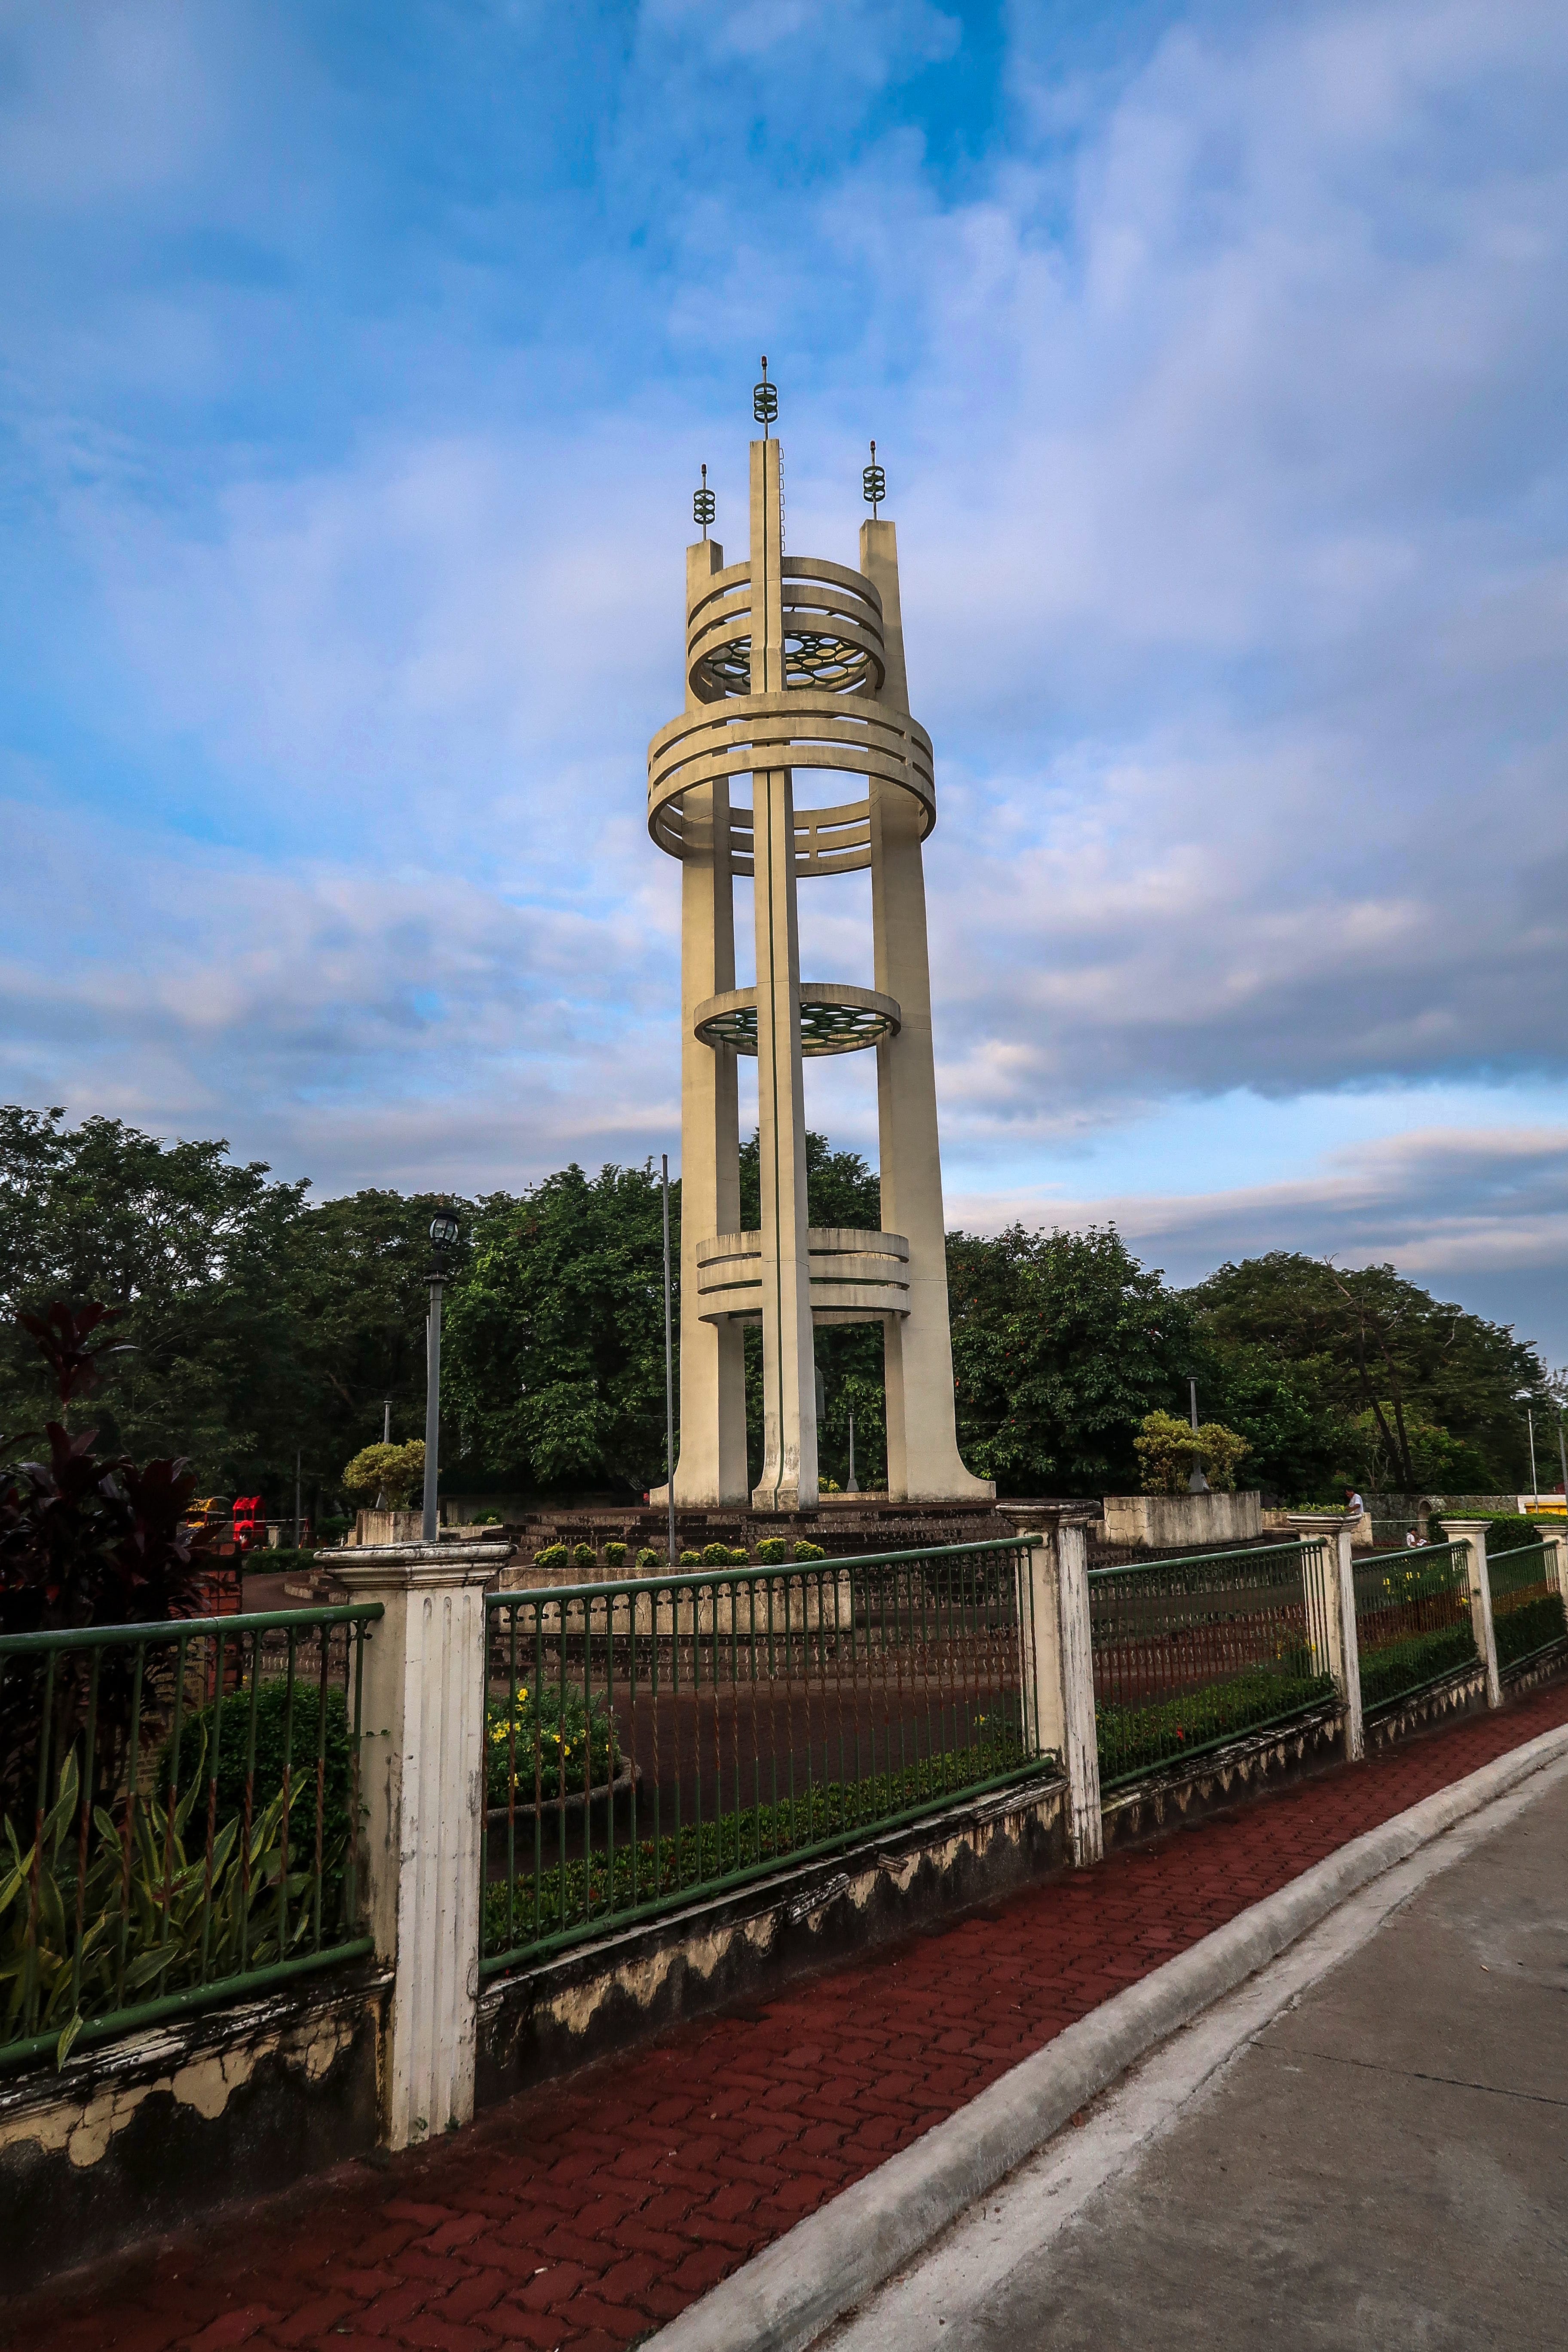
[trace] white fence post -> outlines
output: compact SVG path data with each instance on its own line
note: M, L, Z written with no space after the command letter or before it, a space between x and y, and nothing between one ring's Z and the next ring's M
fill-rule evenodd
M1352 1542L1353 1527L1341 1513L1288 1513L1288 1525L1299 1534L1305 1550L1302 1564L1309 1635L1321 1633L1327 1653L1327 1664L1343 1706L1346 1761L1361 1760L1364 1755L1364 1727L1362 1705Z
M353 1600L381 1600L384 1612L365 1647L362 1714L361 1780L367 1922L380 1960L395 1972L382 2080L381 2137L394 2149L430 2138L473 2117L485 1798L484 1713L486 1685L484 1585L510 1553L507 1543L450 1542L357 1549L332 1563L335 1580Z
M1568 1582L1565 1579L1565 1548L1563 1537L1555 1531L1543 1530L1542 1538L1544 1554L1545 1580L1549 1589L1568 1602Z
M1484 1662L1488 1707L1497 1708L1502 1704L1487 1556L1488 1521L1444 1518L1444 1528L1448 1539L1466 1542L1468 1551L1468 1578L1474 1636L1478 1654Z
M1030 1617L1024 1630L1026 1644L1032 1646L1030 1667L1035 1695L1038 1748L1059 1751L1068 1783L1069 1835L1075 1865L1085 1866L1102 1859L1103 1835L1095 1711L1086 1547L1083 1527L1058 1519L1048 1532L1026 1535Z

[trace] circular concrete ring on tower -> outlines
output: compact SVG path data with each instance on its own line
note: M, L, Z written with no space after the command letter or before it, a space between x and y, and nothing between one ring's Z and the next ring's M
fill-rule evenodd
M802 1056L824 1055L866 1050L898 1034L901 1025L900 1008L892 997L844 983L803 983L801 987ZM740 1055L755 1055L758 1050L757 990L752 987L721 992L697 1006L694 1017L694 1034L710 1046L730 1045Z
M809 1292L814 1324L882 1322L909 1314L909 1243L903 1235L842 1229L810 1229L807 1234ZM760 1322L764 1274L761 1233L753 1231L718 1236L697 1244L699 1318L712 1324Z
M784 558L782 568L782 625L786 688L877 698L886 679L885 644L880 599L869 579L851 570L819 559ZM701 702L749 696L752 690L751 651L754 629L749 562L727 567L707 582L688 616L688 684Z
M935 824L934 762L930 737L912 717L877 701L804 690L744 698L683 713L655 734L649 748L648 827L655 843L677 858L713 852L712 826L707 814L688 824L681 804L687 792L760 772L845 772L906 791L919 805L922 840ZM850 870L869 864L869 799L830 809L795 809L796 877ZM731 810L731 863L734 874L752 872L750 809Z

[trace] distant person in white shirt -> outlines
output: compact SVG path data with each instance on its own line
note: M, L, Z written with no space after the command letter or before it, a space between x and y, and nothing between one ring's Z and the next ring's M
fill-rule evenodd
M1421 1539L1417 1530L1414 1528L1407 1530L1405 1540L1405 1548L1419 1548Z
M1346 1501L1346 1516L1358 1519L1364 1514L1364 1505L1363 1497L1359 1492L1347 1489Z

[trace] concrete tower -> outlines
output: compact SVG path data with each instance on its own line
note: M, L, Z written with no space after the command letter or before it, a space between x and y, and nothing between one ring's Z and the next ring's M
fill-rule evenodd
M675 1496L683 1507L734 1505L748 1499L742 1326L762 1324L765 1461L751 1501L758 1510L815 1510L818 1495L814 1324L875 1321L884 1324L889 1496L915 1500L989 1498L994 1487L966 1472L957 1454L921 848L936 820L931 741L909 712L894 523L879 518L883 477L873 462L864 478L874 518L860 527L860 570L784 553L777 397L764 364L753 407L764 436L750 445L750 561L729 565L708 530L715 508L705 485L694 502L703 538L687 550L686 708L649 744L648 825L654 842L682 863L682 1194L680 1432ZM878 1053L882 1231L807 1229L803 1057L871 1049ZM876 989L800 978L797 885L870 867ZM761 1229L740 1231L736 1056L758 1058ZM735 987L733 878L753 878L756 986ZM827 806L796 802L798 779L854 779L865 796ZM750 806L731 797L740 778L750 778Z

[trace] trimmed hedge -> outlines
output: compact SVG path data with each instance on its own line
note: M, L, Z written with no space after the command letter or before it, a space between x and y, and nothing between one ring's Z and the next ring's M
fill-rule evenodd
M1551 1592L1493 1618L1499 1666L1504 1668L1563 1638L1568 1629L1562 1595Z
M1101 1706L1097 1711L1097 1743L1103 1782L1179 1764L1184 1757L1284 1715L1300 1712L1331 1696L1332 1685L1330 1677L1277 1674L1258 1670L1176 1698L1137 1707Z
M890 1816L963 1793L964 1789L1012 1771L1029 1760L1015 1731L1000 1730L972 1748L956 1750L852 1783L827 1782L772 1803L734 1811L658 1841L640 1835L636 1851L636 1900L641 1904L688 1887L694 1891L737 1870L805 1854L827 1839L861 1827L868 1833ZM542 1937L578 1927L592 1918L630 1906L635 1895L633 1852L617 1837L613 1876L607 1850L541 1870L539 1929ZM507 1948L508 1889L504 1880L485 1887L483 1948L489 1954ZM524 1945L533 1927L533 1873L520 1864L515 1883L513 1930ZM639 1832L651 1819L652 1803L645 1799L637 1811Z
M1468 1622L1404 1639L1361 1655L1360 1684L1363 1708L1369 1711L1444 1675L1474 1664L1477 1655L1472 1628Z

